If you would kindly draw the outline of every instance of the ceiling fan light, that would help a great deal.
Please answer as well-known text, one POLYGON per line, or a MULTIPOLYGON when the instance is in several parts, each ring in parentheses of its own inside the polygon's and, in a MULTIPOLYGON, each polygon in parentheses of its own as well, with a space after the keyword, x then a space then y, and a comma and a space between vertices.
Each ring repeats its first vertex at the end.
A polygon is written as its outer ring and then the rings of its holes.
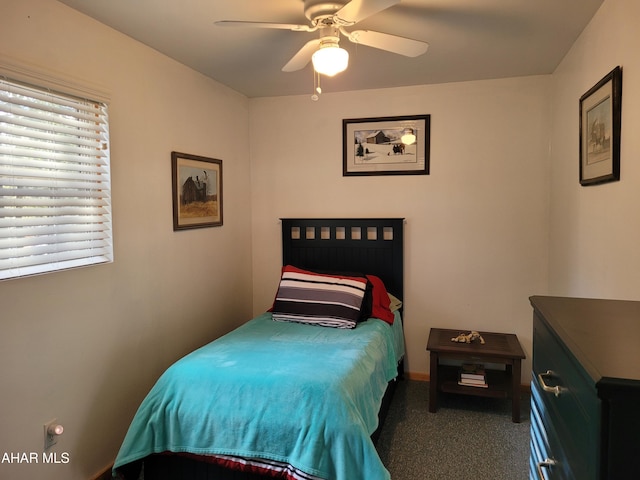
POLYGON ((349 55, 347 51, 334 44, 330 44, 325 46, 321 46, 312 56, 312 61, 315 71, 326 76, 333 76, 345 70, 348 65, 349 55))
POLYGON ((410 145, 416 142, 416 136, 414 130, 410 128, 408 128, 403 131, 403 134, 401 138, 402 143, 406 145, 410 145))

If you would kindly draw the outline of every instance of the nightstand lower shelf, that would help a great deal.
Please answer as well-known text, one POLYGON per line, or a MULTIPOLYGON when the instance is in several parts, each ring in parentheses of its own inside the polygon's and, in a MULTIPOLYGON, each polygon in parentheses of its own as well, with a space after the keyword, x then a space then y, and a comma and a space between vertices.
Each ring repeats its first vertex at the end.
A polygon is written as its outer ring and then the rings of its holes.
POLYGON ((511 380, 511 375, 508 371, 486 370, 487 382, 487 387, 464 386, 458 384, 459 367, 453 366, 440 365, 439 378, 439 389, 441 392, 452 393, 476 396, 494 398, 507 398, 510 396, 511 380))

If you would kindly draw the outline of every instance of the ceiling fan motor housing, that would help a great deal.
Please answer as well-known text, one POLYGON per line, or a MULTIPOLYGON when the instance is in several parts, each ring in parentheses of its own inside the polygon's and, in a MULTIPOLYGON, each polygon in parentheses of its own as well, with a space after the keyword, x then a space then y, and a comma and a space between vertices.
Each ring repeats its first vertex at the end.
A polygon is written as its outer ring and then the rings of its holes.
POLYGON ((321 47, 325 45, 331 44, 335 44, 336 47, 339 42, 340 38, 339 28, 332 26, 327 26, 325 27, 321 27, 319 30, 320 45, 321 47))
POLYGON ((348 2, 346 1, 335 1, 331 2, 324 0, 304 0, 304 11, 305 15, 311 22, 316 23, 321 21, 326 18, 330 18, 348 2))

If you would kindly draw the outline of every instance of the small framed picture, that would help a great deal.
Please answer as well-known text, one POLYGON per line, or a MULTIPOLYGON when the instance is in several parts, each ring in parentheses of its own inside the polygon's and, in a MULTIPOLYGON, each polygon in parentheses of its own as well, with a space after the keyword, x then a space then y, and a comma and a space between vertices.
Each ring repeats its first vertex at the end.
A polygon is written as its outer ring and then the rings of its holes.
POLYGON ((222 196, 222 160, 176 152, 172 152, 171 156, 172 168, 173 212, 173 227, 174 231, 186 229, 221 226, 223 221, 222 196))
POLYGON ((429 174, 430 126, 430 115, 406 116, 351 119, 343 119, 343 176, 429 174))
POLYGON ((618 65, 580 98, 580 133, 579 178, 581 185, 587 186, 620 180, 620 143, 621 121, 622 71, 618 65))

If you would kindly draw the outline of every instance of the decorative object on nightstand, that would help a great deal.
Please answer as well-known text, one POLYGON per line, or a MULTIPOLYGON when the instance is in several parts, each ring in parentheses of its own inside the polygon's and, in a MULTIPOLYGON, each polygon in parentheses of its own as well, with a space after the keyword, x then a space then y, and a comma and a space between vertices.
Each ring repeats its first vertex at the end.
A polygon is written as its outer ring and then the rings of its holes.
POLYGON ((463 343, 471 343, 474 341, 479 339, 481 344, 485 344, 484 340, 480 333, 476 331, 472 331, 468 334, 461 333, 455 337, 452 337, 451 340, 452 342, 463 343))

